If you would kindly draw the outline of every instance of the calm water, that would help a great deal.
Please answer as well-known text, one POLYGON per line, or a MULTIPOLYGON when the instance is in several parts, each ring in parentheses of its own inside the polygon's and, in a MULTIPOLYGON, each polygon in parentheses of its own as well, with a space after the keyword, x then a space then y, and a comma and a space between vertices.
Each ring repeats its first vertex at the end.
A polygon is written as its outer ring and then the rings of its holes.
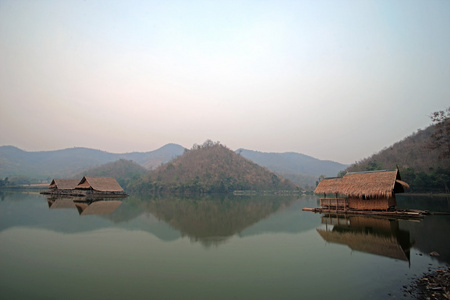
MULTIPOLYGON (((302 207, 316 207, 319 201, 315 196, 297 197, 208 197, 184 199, 174 197, 154 199, 132 196, 121 202, 106 201, 92 205, 78 205, 66 199, 50 200, 38 194, 2 193, 0 204, 0 299, 325 299, 385 299, 390 294, 404 299, 402 288, 412 278, 432 268, 450 264, 450 216, 429 216, 420 222, 367 218, 351 218, 302 212, 302 207), (431 251, 439 252, 440 257, 429 257, 431 251)), ((433 201, 439 211, 450 210, 450 199, 442 198, 433 201)), ((401 206, 408 202, 432 208, 427 200, 402 198, 398 200, 401 206)))

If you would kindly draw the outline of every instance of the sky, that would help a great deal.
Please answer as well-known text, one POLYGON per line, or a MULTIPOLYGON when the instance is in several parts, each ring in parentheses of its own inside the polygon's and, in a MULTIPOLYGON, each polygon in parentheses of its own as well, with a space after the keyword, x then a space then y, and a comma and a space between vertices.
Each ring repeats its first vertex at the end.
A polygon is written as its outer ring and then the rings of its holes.
POLYGON ((430 125, 430 113, 450 107, 450 0, 304 1, 265 0, 251 1, 98 1, 0 0, 0 145, 12 145, 27 151, 43 151, 79 147, 87 147, 115 153, 152 151, 168 143, 176 143, 188 148, 207 140, 218 141, 233 150, 240 148, 265 152, 298 152, 321 159, 349 163, 363 159, 430 125))

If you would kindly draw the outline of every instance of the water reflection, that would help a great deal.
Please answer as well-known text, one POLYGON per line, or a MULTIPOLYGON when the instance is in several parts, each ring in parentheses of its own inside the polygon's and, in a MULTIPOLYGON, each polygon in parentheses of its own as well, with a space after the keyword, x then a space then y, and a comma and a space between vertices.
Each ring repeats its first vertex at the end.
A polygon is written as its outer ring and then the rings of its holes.
POLYGON ((368 217, 369 216, 348 216, 332 214, 326 214, 321 217, 321 222, 325 225, 325 229, 318 228, 317 231, 324 240, 330 243, 346 245, 353 250, 387 257, 410 262, 410 250, 413 245, 410 238, 410 232, 400 228, 398 220, 368 217))
POLYGON ((75 205, 80 215, 107 215, 112 213, 123 203, 120 201, 115 200, 117 201, 97 201, 89 203, 87 202, 82 202, 75 203, 75 205))
MULTIPOLYGON (((267 228, 255 228, 250 232, 244 232, 249 228, 279 211, 291 205, 297 198, 284 196, 245 196, 223 195, 208 195, 187 197, 177 196, 153 197, 146 195, 134 195, 120 201, 114 200, 86 202, 82 198, 68 197, 51 197, 46 200, 50 210, 61 208, 75 209, 81 215, 97 215, 104 220, 108 220, 120 227, 131 229, 137 229, 151 233, 163 240, 173 240, 180 237, 187 237, 193 242, 198 242, 206 247, 222 245, 233 236, 251 235, 263 231, 267 231, 267 228)), ((308 225, 300 225, 306 220, 297 218, 300 207, 293 216, 300 224, 294 228, 296 232, 308 225)), ((80 228, 80 220, 68 218, 65 223, 73 222, 75 228, 80 228)), ((292 230, 288 223, 280 231, 287 231, 292 230)), ((105 226, 104 224, 90 224, 93 231, 98 225, 105 226)), ((55 224, 51 227, 61 229, 60 224, 55 224)), ((281 226, 285 223, 278 220, 277 225, 281 226)), ((308 229, 315 228, 312 224, 308 229)))
POLYGON ((50 209, 76 209, 80 215, 105 215, 112 214, 122 203, 122 201, 116 200, 107 200, 99 199, 95 201, 83 201, 86 199, 79 197, 48 197, 47 202, 50 209))
POLYGON ((181 235, 189 237, 193 241, 198 242, 207 247, 214 245, 216 246, 225 242, 231 237, 276 212, 280 209, 289 205, 293 200, 293 198, 287 197, 235 197, 227 195, 221 195, 220 197, 214 196, 206 196, 191 199, 173 196, 169 197, 150 199, 140 203, 141 208, 159 219, 167 223, 173 228, 180 231, 181 235))
POLYGON ((76 208, 75 203, 72 198, 47 198, 47 201, 49 209, 74 209, 76 208))

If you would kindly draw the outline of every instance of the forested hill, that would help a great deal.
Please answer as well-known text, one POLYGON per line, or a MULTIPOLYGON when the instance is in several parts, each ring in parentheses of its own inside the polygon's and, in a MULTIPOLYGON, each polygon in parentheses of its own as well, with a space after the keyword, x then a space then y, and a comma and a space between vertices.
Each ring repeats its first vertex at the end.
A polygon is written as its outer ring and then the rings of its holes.
POLYGON ((295 189, 298 187, 289 181, 262 167, 227 148, 220 144, 207 141, 201 146, 197 146, 170 162, 149 173, 135 189, 143 191, 150 190, 160 192, 228 192, 236 190, 276 190, 295 189))
MULTIPOLYGON (((421 130, 367 158, 364 159, 350 166, 345 170, 350 172, 359 171, 389 169, 395 169, 398 165, 403 180, 407 182, 411 187, 410 191, 415 192, 446 192, 450 186, 450 158, 447 156, 442 156, 442 149, 438 148, 434 149, 431 147, 434 138, 433 136, 436 132, 436 125, 431 125, 425 129, 421 130)), ((447 128, 450 120, 447 120, 447 128)))

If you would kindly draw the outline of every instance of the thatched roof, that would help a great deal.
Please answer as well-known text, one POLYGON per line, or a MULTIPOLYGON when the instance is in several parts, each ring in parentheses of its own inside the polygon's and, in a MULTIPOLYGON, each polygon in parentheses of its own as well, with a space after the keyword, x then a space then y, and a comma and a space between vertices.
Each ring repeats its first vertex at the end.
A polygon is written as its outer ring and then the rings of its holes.
POLYGON ((67 190, 74 189, 78 185, 79 181, 80 180, 74 179, 53 179, 50 185, 49 184, 49 189, 67 190))
POLYGON ((82 215, 93 215, 110 214, 116 210, 122 203, 122 201, 97 201, 90 204, 82 203, 77 203, 75 204, 81 216, 82 215))
POLYGON ((401 180, 399 171, 398 169, 393 171, 374 171, 368 172, 348 173, 342 178, 327 178, 321 181, 316 188, 315 193, 336 194, 347 195, 345 196, 362 198, 363 196, 373 198, 391 197, 396 193, 400 193, 404 192, 404 188, 409 188, 409 185, 402 181, 401 180))
POLYGON ((76 189, 92 189, 96 191, 105 192, 123 192, 122 188, 119 184, 114 178, 106 177, 95 177, 85 176, 79 183, 76 187, 76 189))

